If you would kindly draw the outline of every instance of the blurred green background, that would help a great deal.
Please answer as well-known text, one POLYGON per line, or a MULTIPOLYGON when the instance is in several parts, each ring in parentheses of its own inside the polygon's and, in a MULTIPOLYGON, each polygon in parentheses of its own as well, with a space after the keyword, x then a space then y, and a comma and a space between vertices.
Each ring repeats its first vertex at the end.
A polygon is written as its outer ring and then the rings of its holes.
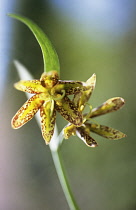
MULTIPOLYGON (((13 59, 17 59, 27 67, 34 76, 34 78, 39 78, 43 70, 43 64, 41 51, 39 46, 33 35, 27 27, 21 23, 6 16, 7 12, 21 14, 35 21, 44 31, 48 36, 54 45, 59 56, 61 68, 61 79, 68 79, 85 81, 95 72, 97 76, 97 83, 96 88, 89 102, 95 107, 99 105, 108 99, 116 96, 120 96, 124 98, 126 102, 125 106, 122 110, 98 118, 97 121, 102 124, 111 126, 127 134, 127 138, 116 141, 110 141, 98 136, 94 136, 99 145, 99 148, 89 148, 82 141, 76 137, 72 137, 68 140, 65 140, 61 148, 61 153, 68 178, 78 204, 82 210, 109 210, 136 210, 136 139, 135 135, 136 117, 135 105, 136 53, 136 0, 84 0, 71 0, 67 1, 59 0, 9 0, 1 0, 1 6, 0 21, 1 25, 0 34, 0 59, 1 63, 0 68, 1 75, 0 79, 1 99, 1 117, 0 128, 1 126, 0 157, 1 172, 0 181, 0 209, 5 210, 67 210, 69 209, 58 180, 49 149, 45 144, 35 119, 34 119, 18 130, 12 130, 10 123, 11 119, 16 112, 26 100, 25 94, 14 89, 13 84, 20 79, 13 64, 13 59)), ((60 131, 66 123, 59 114, 57 120, 60 131)))

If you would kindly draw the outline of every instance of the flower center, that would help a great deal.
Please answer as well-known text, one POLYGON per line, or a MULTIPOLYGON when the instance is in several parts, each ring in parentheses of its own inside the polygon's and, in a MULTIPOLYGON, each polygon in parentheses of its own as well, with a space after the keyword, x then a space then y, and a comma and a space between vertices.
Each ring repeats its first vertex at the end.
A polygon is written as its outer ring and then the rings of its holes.
POLYGON ((62 96, 60 93, 56 93, 51 96, 53 100, 61 100, 65 95, 65 90, 61 90, 62 94, 62 96))
POLYGON ((58 93, 54 92, 53 95, 51 90, 49 90, 45 93, 41 93, 39 97, 41 97, 39 98, 45 101, 54 100, 61 100, 65 95, 65 90, 61 90, 61 93, 58 93))

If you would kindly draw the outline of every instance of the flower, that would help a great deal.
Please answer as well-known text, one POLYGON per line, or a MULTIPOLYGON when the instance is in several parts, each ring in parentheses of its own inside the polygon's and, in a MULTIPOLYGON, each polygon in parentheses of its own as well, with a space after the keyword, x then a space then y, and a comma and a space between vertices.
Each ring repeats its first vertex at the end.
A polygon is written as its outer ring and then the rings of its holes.
MULTIPOLYGON (((94 121, 90 122, 88 121, 93 119, 92 118, 111 112, 116 111, 121 108, 124 104, 125 102, 123 98, 119 97, 115 97, 108 100, 98 107, 93 109, 91 108, 90 112, 86 114, 83 115, 83 123, 81 126, 77 126, 73 124, 69 123, 63 130, 65 140, 66 139, 67 139, 72 135, 76 135, 76 133, 78 137, 83 140, 86 145, 90 147, 94 147, 98 146, 97 142, 90 136, 90 132, 93 132, 108 139, 115 140, 120 139, 127 136, 125 134, 117 130, 107 126, 101 125, 98 124, 93 122, 94 121)), ((76 93, 74 99, 73 98, 74 103, 78 106, 78 111, 83 111, 87 102, 89 99, 95 87, 96 80, 96 76, 94 73, 92 76, 87 82, 88 86, 89 84, 93 88, 85 91, 81 91, 80 93, 76 93)))
POLYGON ((38 110, 40 110, 41 122, 42 134, 45 141, 47 145, 50 141, 54 132, 54 128, 56 119, 56 111, 57 111, 68 121, 76 126, 81 126, 83 122, 83 118, 82 114, 78 109, 78 108, 68 97, 68 95, 70 95, 78 93, 81 91, 85 91, 91 88, 88 84, 83 82, 77 81, 71 81, 59 80, 59 77, 57 71, 49 71, 51 72, 43 73, 41 76, 40 80, 27 80, 29 81, 22 80, 16 83, 15 83, 14 87, 19 90, 33 94, 35 94, 28 100, 25 103, 18 111, 12 119, 11 124, 14 129, 18 129, 30 120, 31 120, 38 110))

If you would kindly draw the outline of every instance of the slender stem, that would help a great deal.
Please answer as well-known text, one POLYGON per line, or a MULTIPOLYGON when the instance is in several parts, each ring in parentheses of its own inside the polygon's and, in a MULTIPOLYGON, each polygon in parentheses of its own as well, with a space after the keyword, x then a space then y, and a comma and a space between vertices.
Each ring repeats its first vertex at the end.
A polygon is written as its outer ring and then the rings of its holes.
POLYGON ((72 192, 67 179, 64 169, 62 165, 61 157, 59 152, 59 148, 58 150, 54 151, 51 150, 51 152, 54 163, 58 176, 60 182, 64 193, 67 201, 70 208, 70 210, 79 210, 79 208, 76 203, 72 192))

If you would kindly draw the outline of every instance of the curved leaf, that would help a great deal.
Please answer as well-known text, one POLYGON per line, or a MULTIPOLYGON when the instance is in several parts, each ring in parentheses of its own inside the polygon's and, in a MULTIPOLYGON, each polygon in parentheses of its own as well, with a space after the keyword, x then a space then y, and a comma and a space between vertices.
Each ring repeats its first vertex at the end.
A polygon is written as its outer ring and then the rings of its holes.
POLYGON ((34 22, 27 18, 19 15, 13 14, 9 14, 7 15, 18 20, 22 22, 28 26, 31 31, 32 31, 38 42, 41 48, 43 57, 44 65, 44 71, 47 72, 54 70, 58 71, 59 74, 60 68, 58 56, 52 44, 46 35, 34 22))

